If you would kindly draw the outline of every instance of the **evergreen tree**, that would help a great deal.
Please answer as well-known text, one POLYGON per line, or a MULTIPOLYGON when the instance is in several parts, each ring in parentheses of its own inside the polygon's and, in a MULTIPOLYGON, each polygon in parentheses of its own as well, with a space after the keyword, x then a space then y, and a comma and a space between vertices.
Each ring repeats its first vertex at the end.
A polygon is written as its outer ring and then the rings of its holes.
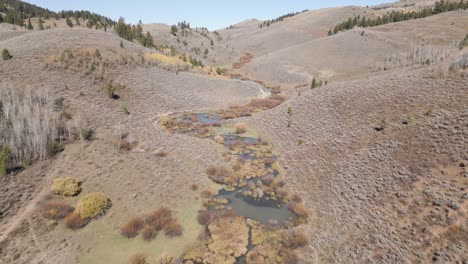
POLYGON ((11 59, 12 57, 12 56, 7 49, 3 49, 2 52, 2 56, 3 60, 6 60, 4 61, 11 59))
POLYGON ((146 34, 144 46, 147 47, 154 47, 154 42, 153 38, 149 32, 146 33, 146 34))
POLYGON ((314 77, 311 84, 311 89, 313 89, 317 87, 316 81, 315 77, 314 77))
POLYGON ((175 36, 176 36, 176 35, 178 31, 178 29, 176 25, 172 25, 171 28, 171 34, 175 36))
POLYGON ((73 26, 73 24, 70 18, 67 17, 66 19, 66 23, 71 29, 73 26))
POLYGON ((33 27, 31 23, 31 19, 29 17, 27 27, 28 30, 33 30, 33 27))
POLYGON ((43 22, 44 22, 39 16, 38 23, 38 29, 40 30, 44 30, 43 22))

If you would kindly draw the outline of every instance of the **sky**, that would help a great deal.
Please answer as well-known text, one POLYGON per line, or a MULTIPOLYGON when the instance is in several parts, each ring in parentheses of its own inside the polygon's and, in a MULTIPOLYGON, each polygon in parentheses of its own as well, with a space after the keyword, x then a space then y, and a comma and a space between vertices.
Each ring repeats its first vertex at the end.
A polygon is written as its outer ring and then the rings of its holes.
POLYGON ((205 27, 211 30, 221 29, 248 19, 255 18, 262 20, 271 19, 292 12, 301 11, 305 9, 311 10, 329 7, 352 5, 358 5, 362 6, 373 5, 386 2, 391 2, 391 0, 329 0, 325 1, 313 0, 235 0, 228 1, 224 0, 167 0, 163 1, 155 0, 77 0, 25 0, 25 1, 54 11, 67 10, 88 10, 109 17, 116 20, 120 17, 124 17, 127 23, 137 23, 140 19, 144 24, 155 23, 177 24, 180 21, 188 21, 192 27, 205 27))

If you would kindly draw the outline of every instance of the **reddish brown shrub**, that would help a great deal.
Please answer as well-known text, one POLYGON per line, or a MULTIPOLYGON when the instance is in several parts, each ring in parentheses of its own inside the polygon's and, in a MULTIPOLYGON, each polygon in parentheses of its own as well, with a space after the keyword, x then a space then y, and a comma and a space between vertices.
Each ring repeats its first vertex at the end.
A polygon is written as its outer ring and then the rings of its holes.
POLYGON ((134 145, 131 143, 125 138, 121 140, 119 144, 119 148, 122 150, 124 150, 129 151, 133 149, 134 145))
POLYGON ((200 224, 205 226, 208 225, 211 220, 211 213, 207 210, 202 210, 198 212, 198 216, 197 217, 198 221, 200 224))
POLYGON ((292 250, 288 250, 283 253, 282 261, 283 259, 283 264, 295 264, 299 263, 299 259, 297 255, 292 250))
POLYGON ((302 198, 297 194, 293 194, 291 197, 291 200, 297 203, 301 203, 302 202, 302 198))
POLYGON ((206 174, 208 174, 208 177, 215 182, 220 184, 224 183, 224 179, 227 177, 231 176, 232 172, 227 166, 216 166, 210 165, 206 170, 206 174))
POLYGON ((270 97, 262 99, 254 99, 247 105, 254 108, 268 109, 271 109, 279 105, 283 102, 284 102, 286 98, 280 95, 271 95, 270 97))
POLYGON ((129 262, 131 264, 148 264, 146 255, 141 254, 135 254, 130 257, 129 262))
POLYGON ((142 236, 143 240, 147 241, 151 241, 152 240, 156 237, 158 232, 152 227, 147 225, 145 225, 145 226, 142 230, 142 236))
POLYGON ((164 226, 164 231, 166 236, 169 237, 173 237, 182 235, 182 226, 175 221, 172 221, 164 226))
POLYGON ((126 237, 128 238, 132 238, 138 235, 138 232, 143 228, 144 224, 144 222, 142 218, 138 217, 134 217, 128 222, 120 227, 120 231, 121 235, 126 237))
POLYGON ((45 218, 53 220, 58 220, 62 219, 74 210, 74 208, 63 202, 59 201, 50 201, 45 204, 42 206, 43 215, 45 218))
POLYGON ((191 185, 191 189, 194 191, 198 190, 198 185, 194 183, 194 184, 191 185))
POLYGON ((304 220, 307 220, 309 216, 309 212, 308 211, 303 205, 298 203, 293 202, 289 204, 288 205, 288 209, 292 211, 295 215, 304 220))
POLYGON ((290 248, 298 248, 306 246, 308 244, 308 240, 305 234, 298 230, 293 229, 289 229, 281 233, 281 237, 282 241, 285 245, 286 246, 290 248))
POLYGON ((157 231, 161 230, 169 223, 173 221, 172 214, 171 210, 167 208, 161 208, 161 209, 153 211, 145 216, 145 223, 153 228, 157 231))
POLYGON ((85 226, 88 222, 88 220, 81 218, 77 213, 73 212, 69 213, 64 219, 64 222, 67 227, 74 230, 79 229, 85 226))
POLYGON ((207 198, 211 198, 212 196, 213 195, 211 191, 207 190, 203 190, 200 195, 201 195, 201 197, 206 199, 207 198))
POLYGON ((267 185, 272 185, 272 184, 274 181, 274 176, 270 174, 270 175, 263 176, 261 179, 262 182, 267 185))
POLYGON ((161 149, 158 149, 153 152, 155 156, 160 157, 164 157, 168 155, 169 154, 161 149))

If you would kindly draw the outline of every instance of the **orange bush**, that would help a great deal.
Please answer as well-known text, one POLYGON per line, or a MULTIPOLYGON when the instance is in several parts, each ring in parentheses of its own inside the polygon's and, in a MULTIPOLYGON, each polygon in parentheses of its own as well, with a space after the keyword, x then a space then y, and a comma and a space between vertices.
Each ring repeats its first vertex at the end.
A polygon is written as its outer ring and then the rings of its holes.
POLYGON ((121 235, 126 237, 128 238, 132 238, 138 235, 138 232, 143 228, 144 222, 142 218, 138 217, 135 217, 128 222, 120 227, 120 231, 121 235))
POLYGON ((88 220, 81 218, 77 213, 73 212, 69 214, 64 218, 64 222, 67 227, 74 230, 79 229, 85 226, 88 222, 88 220))
POLYGON ((213 194, 212 193, 211 191, 207 190, 203 190, 201 193, 201 197, 204 198, 211 198, 213 194))
POLYGON ((281 233, 281 237, 282 241, 285 245, 286 246, 290 248, 298 248, 306 246, 308 244, 308 240, 305 234, 298 230, 293 229, 289 229, 289 230, 284 231, 281 233))
POLYGON ((164 226, 173 221, 172 214, 171 210, 167 208, 161 208, 161 209, 153 211, 145 216, 144 222, 148 225, 152 227, 157 231, 161 230, 165 227, 164 226))
POLYGON ((65 217, 74 210, 74 208, 61 201, 50 201, 45 204, 42 206, 43 215, 45 218, 53 220, 59 220, 64 218, 65 217))
POLYGON ((302 198, 297 194, 293 194, 291 197, 291 200, 297 203, 298 203, 302 202, 302 198))
POLYGON ((288 209, 290 209, 294 214, 300 218, 304 219, 302 220, 307 220, 309 216, 309 213, 307 209, 301 204, 293 202, 288 205, 288 209))
POLYGON ((147 241, 151 241, 152 240, 157 236, 157 232, 153 227, 146 225, 142 230, 142 236, 143 240, 147 241))
POLYGON ((182 226, 175 221, 172 221, 164 226, 164 231, 166 236, 169 237, 173 237, 182 235, 182 226))
POLYGON ((147 259, 147 257, 145 255, 141 254, 136 254, 131 256, 129 261, 130 263, 131 264, 148 264, 147 259))
POLYGON ((282 261, 283 259, 283 264, 295 264, 299 263, 299 259, 297 255, 292 250, 288 250, 283 253, 282 261))

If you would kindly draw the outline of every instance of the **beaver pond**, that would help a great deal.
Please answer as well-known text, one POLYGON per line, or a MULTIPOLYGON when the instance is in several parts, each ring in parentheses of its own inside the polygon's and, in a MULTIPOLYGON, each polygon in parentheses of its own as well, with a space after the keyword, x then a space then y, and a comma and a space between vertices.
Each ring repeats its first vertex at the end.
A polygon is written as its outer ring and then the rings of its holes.
POLYGON ((223 153, 225 164, 216 164, 206 168, 206 173, 209 178, 223 187, 215 194, 203 201, 205 208, 205 217, 209 217, 212 221, 205 221, 206 231, 210 239, 201 241, 184 255, 184 259, 194 263, 250 263, 249 259, 255 256, 262 256, 265 260, 275 260, 271 263, 277 263, 281 260, 289 242, 285 243, 283 232, 288 232, 289 236, 294 236, 293 227, 299 225, 307 220, 308 215, 300 204, 300 197, 289 194, 285 187, 277 157, 273 152, 271 144, 261 138, 252 130, 247 128, 244 123, 234 123, 226 112, 215 112, 211 113, 182 113, 160 116, 160 125, 168 131, 174 133, 179 133, 214 141, 225 149, 223 153))

